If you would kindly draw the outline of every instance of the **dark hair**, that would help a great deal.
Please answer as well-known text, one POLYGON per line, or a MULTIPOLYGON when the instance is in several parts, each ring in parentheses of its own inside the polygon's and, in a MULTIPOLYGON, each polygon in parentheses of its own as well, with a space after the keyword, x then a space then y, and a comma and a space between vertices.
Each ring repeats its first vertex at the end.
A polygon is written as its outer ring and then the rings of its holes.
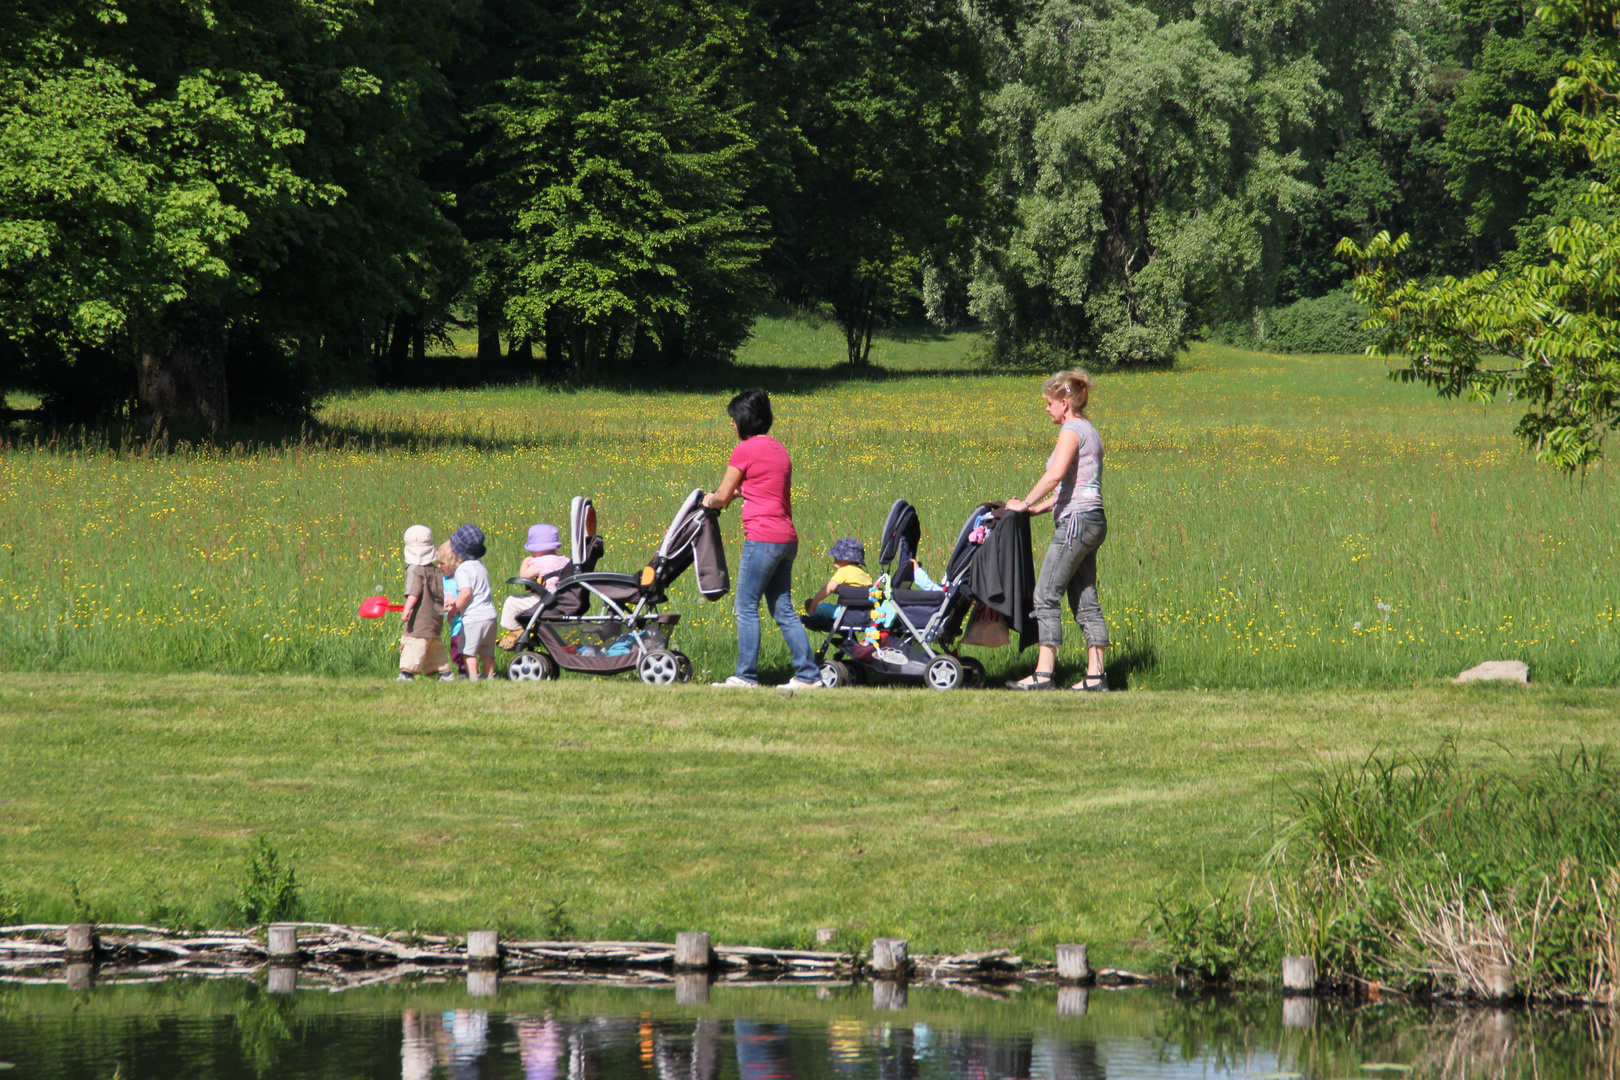
POLYGON ((739 437, 744 439, 768 433, 773 423, 773 413, 768 395, 765 391, 755 389, 737 394, 728 404, 728 414, 736 424, 739 437))

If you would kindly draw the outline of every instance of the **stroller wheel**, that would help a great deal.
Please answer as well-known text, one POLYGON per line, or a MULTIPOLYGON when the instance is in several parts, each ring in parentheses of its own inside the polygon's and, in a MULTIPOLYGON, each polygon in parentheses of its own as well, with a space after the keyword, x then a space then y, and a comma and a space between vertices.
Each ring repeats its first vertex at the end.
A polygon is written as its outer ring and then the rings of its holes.
POLYGON ((644 654, 637 663, 637 672, 643 682, 650 685, 667 685, 680 680, 681 670, 680 658, 673 652, 661 649, 654 649, 644 654))
POLYGON ((964 666, 956 657, 948 654, 943 654, 934 658, 929 664, 925 673, 925 682, 930 688, 941 691, 948 691, 958 688, 964 682, 964 666))
POLYGON ((958 657, 964 672, 964 685, 971 689, 982 689, 985 684, 986 676, 986 669, 980 661, 971 657, 958 657))
POLYGON ((689 657, 677 650, 672 653, 676 657, 679 669, 678 681, 683 683, 690 682, 693 676, 693 666, 689 657))
POLYGON ((828 659, 821 664, 820 671, 821 681, 825 687, 830 688, 848 687, 854 684, 854 679, 848 666, 838 660, 828 659))
POLYGON ((507 678, 512 681, 549 681, 557 679, 559 672, 555 661, 550 657, 540 652, 525 650, 514 655, 507 670, 507 678))

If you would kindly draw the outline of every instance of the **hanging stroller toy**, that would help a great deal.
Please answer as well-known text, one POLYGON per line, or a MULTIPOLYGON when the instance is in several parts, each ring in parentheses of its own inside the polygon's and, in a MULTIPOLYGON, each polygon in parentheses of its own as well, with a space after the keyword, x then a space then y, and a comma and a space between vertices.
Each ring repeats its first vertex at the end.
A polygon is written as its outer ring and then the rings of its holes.
POLYGON ((922 679, 927 686, 944 692, 961 686, 982 687, 986 670, 976 658, 959 656, 954 648, 975 600, 967 584, 984 535, 976 530, 1001 511, 987 503, 976 506, 960 530, 939 589, 915 589, 913 563, 922 534, 915 508, 904 499, 895 500, 885 520, 879 557, 882 572, 870 588, 839 586, 832 627, 817 653, 823 684, 829 687, 847 686, 872 674, 922 679))

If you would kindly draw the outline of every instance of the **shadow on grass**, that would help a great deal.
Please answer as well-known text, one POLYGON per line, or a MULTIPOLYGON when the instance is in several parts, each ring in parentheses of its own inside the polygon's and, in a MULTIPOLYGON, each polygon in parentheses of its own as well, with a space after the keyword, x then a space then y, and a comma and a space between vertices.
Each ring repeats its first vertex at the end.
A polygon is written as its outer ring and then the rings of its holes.
POLYGON ((1151 640, 1143 643, 1134 643, 1117 655, 1109 657, 1105 670, 1110 689, 1119 691, 1131 689, 1132 681, 1157 670, 1159 666, 1159 659, 1156 647, 1151 640))

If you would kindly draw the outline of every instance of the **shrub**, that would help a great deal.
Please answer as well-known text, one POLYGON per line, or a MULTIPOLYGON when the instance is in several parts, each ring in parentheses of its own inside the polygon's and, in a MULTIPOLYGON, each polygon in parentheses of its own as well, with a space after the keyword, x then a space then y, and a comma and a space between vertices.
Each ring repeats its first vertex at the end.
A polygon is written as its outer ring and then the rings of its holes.
POLYGON ((246 923, 254 925, 297 918, 302 912, 302 901, 299 892, 302 888, 292 867, 283 864, 279 855, 266 837, 261 835, 247 858, 235 905, 236 914, 246 923))
POLYGON ((1214 979, 1263 974, 1271 960, 1256 943, 1314 956, 1324 979, 1367 979, 1470 996, 1489 995, 1493 969, 1506 965, 1524 995, 1613 1001, 1620 997, 1620 834, 1613 826, 1620 809, 1620 770, 1606 751, 1579 750, 1503 770, 1472 769, 1460 762, 1450 741, 1428 754, 1372 754, 1361 762, 1326 767, 1296 790, 1250 893, 1254 901, 1237 904, 1225 894, 1202 906, 1192 900, 1159 901, 1149 925, 1178 972, 1214 979))
POLYGON ((1369 312, 1347 289, 1340 289, 1320 297, 1303 299, 1280 308, 1258 309, 1250 320, 1229 322, 1212 329, 1210 336, 1212 340, 1233 345, 1284 353, 1307 354, 1315 353, 1360 354, 1377 340, 1377 333, 1360 329, 1369 312))

